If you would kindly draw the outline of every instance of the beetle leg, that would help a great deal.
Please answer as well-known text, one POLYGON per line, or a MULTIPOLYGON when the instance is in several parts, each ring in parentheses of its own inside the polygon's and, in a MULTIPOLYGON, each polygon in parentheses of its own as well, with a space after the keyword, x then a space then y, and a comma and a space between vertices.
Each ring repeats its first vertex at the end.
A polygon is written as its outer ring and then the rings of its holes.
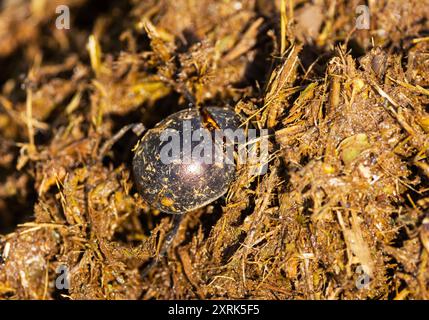
POLYGON ((99 159, 102 159, 107 152, 112 148, 114 144, 124 136, 124 134, 131 130, 138 136, 142 135, 142 134, 146 129, 142 123, 133 123, 127 125, 123 127, 111 138, 106 141, 100 149, 99 155, 99 159))
POLYGON ((154 266, 156 266, 160 259, 166 255, 167 251, 171 245, 176 235, 184 215, 182 214, 174 214, 172 220, 172 228, 167 234, 164 242, 161 249, 160 250, 158 256, 153 259, 143 270, 141 274, 143 278, 144 277, 145 277, 154 266))

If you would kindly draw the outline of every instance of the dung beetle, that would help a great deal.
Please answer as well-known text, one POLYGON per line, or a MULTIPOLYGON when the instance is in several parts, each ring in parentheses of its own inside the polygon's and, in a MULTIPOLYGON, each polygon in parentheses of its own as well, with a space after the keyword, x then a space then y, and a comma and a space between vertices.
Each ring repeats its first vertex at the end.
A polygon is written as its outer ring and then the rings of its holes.
POLYGON ((181 214, 198 209, 212 202, 225 194, 234 178, 236 168, 233 161, 223 161, 227 158, 216 158, 217 152, 224 153, 226 140, 224 136, 218 140, 216 132, 230 130, 234 131, 240 127, 240 120, 232 109, 219 107, 207 107, 202 109, 192 108, 182 110, 171 115, 160 122, 153 128, 147 131, 136 146, 132 166, 135 180, 142 198, 150 205, 166 213, 181 214))
MULTIPOLYGON (((142 123, 132 123, 124 127, 105 143, 100 150, 99 155, 100 161, 114 145, 127 131, 131 130, 138 136, 145 132, 133 150, 135 151, 132 163, 133 176, 139 192, 145 202, 163 212, 172 214, 172 229, 166 234, 164 242, 157 257, 165 255, 177 232, 184 213, 203 207, 219 198, 226 193, 235 176, 236 168, 234 153, 238 144, 231 136, 224 136, 223 133, 236 131, 241 125, 241 120, 232 109, 224 107, 203 107, 196 103, 192 95, 182 86, 176 86, 172 81, 164 80, 187 98, 194 107, 182 110, 169 116, 147 131, 142 123), (170 133, 175 133, 170 135, 172 142, 164 139, 170 133), (195 133, 204 139, 195 139, 195 133), (172 153, 176 156, 170 157, 166 149, 172 153), (174 148, 169 149, 168 144, 174 148)), ((143 278, 156 265, 159 259, 152 260, 141 273, 143 278)))

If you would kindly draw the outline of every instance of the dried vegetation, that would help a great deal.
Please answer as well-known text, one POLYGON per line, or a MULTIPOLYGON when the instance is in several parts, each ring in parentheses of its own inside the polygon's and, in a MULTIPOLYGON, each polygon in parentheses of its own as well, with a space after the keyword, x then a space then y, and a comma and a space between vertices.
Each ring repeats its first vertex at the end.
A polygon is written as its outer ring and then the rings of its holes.
POLYGON ((134 299, 243 298, 272 299, 429 299, 429 112, 429 2, 425 0, 399 1, 367 1, 371 14, 371 30, 355 30, 355 9, 363 1, 327 0, 263 0, 223 1, 201 0, 96 1, 74 0, 50 1, 24 1, 0 0, 0 275, 0 297, 12 299, 134 299), (130 131, 110 148, 110 140, 123 126, 142 121, 148 128, 169 114, 188 106, 183 92, 190 91, 199 104, 232 107, 256 127, 271 129, 269 172, 263 176, 250 176, 248 167, 241 168, 226 197, 184 217, 172 246, 144 278, 141 270, 157 254, 170 227, 171 216, 153 210, 139 199, 131 174, 132 149, 138 138, 130 131), (55 29, 56 5, 67 4, 71 11, 71 30, 55 29), (55 289, 56 269, 65 264, 70 272, 70 290, 55 289))

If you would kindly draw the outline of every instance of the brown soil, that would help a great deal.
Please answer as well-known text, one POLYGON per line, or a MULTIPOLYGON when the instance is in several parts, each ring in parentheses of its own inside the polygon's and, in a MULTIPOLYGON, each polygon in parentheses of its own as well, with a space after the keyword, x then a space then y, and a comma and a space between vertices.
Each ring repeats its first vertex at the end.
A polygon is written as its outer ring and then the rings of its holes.
POLYGON ((367 0, 370 12, 370 30, 361 30, 356 27, 356 8, 366 1, 326 0, 218 0, 91 1, 83 0, 40 1, 2 0, 0 6, 0 295, 3 299, 224 299, 429 299, 429 39, 429 0, 367 0), (141 200, 132 178, 131 163, 138 136, 130 130, 108 149, 109 140, 127 124, 142 122, 148 129, 168 115, 189 106, 184 91, 189 91, 200 105, 229 106, 254 126, 271 130, 269 172, 262 176, 248 175, 249 167, 241 166, 226 196, 203 208, 183 215, 177 235, 163 258, 159 254, 173 217, 155 210, 141 200), (63 4, 70 7, 71 29, 59 31, 55 26, 57 6, 63 4), (56 284, 59 266, 67 267, 71 287, 61 290, 56 284), (141 272, 154 258, 159 260, 144 277, 141 272))

